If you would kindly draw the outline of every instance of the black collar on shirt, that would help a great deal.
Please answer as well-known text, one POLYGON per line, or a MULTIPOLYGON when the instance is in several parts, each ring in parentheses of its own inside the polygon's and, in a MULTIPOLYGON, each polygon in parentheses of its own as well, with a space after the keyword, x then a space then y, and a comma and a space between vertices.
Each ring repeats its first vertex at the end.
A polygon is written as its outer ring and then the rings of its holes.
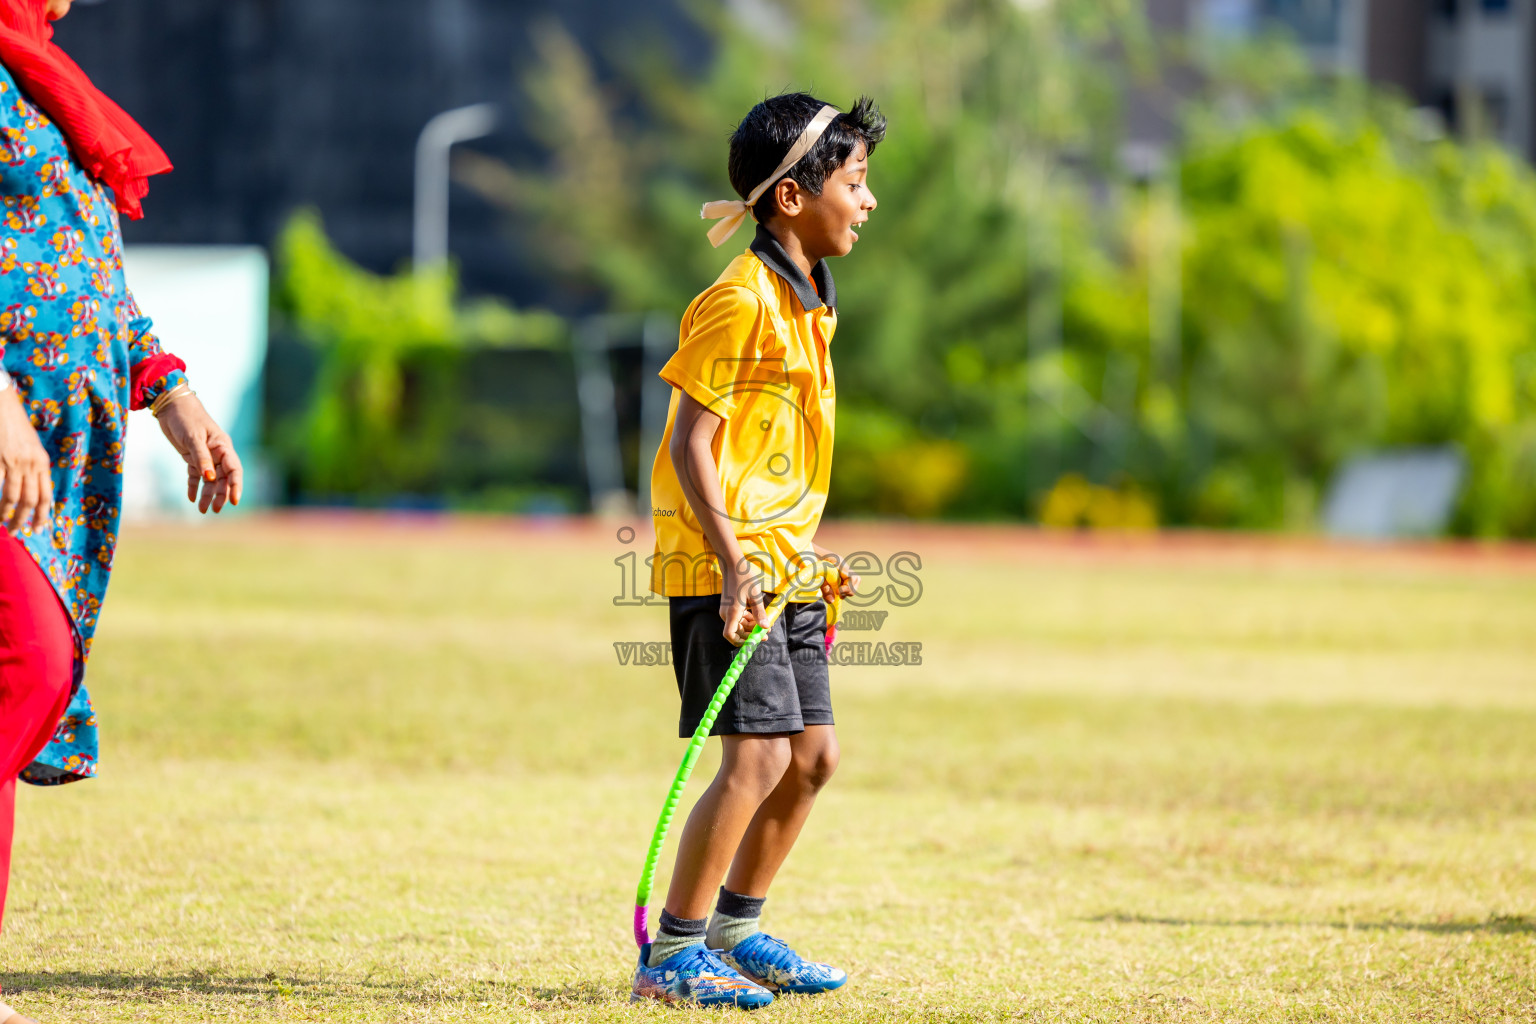
POLYGON ((824 299, 825 305, 836 312, 836 291, 832 276, 825 260, 818 261, 812 269, 810 279, 805 275, 797 264, 789 257, 780 243, 764 225, 758 224, 755 237, 750 248, 766 266, 786 281, 794 291, 804 310, 808 312, 821 307, 824 299))

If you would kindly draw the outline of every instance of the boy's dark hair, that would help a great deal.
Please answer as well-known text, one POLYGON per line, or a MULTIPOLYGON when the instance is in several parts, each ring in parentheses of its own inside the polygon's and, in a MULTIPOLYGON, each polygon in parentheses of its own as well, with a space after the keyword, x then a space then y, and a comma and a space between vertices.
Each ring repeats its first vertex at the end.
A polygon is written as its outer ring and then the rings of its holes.
MULTIPOLYGON (((761 101, 748 112, 731 136, 727 169, 732 186, 743 199, 774 171, 808 124, 826 103, 806 93, 787 93, 761 101)), ((851 110, 834 118, 809 152, 785 175, 814 195, 820 195, 827 176, 842 166, 861 142, 868 156, 885 136, 886 120, 870 97, 860 97, 851 110)), ((769 220, 776 211, 772 188, 755 203, 752 213, 760 223, 769 220)))

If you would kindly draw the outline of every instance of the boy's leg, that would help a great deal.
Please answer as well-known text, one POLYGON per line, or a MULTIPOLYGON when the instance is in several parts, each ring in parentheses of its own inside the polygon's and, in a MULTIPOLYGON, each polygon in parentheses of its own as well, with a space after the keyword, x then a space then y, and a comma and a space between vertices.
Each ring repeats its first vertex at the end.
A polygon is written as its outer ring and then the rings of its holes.
POLYGON ((710 947, 722 950, 722 959, 745 977, 772 990, 805 993, 827 992, 846 983, 847 973, 828 964, 806 960, 787 945, 760 932, 759 919, 769 886, 795 843, 818 795, 838 766, 839 749, 834 727, 825 645, 826 613, 820 602, 803 605, 791 605, 786 614, 788 642, 804 729, 791 739, 791 763, 778 785, 759 807, 740 844, 705 936, 710 947))
POLYGON ((720 770, 695 806, 682 833, 668 896, 654 942, 642 947, 631 990, 631 1001, 690 1002, 706 1006, 731 1005, 750 1010, 772 1003, 772 993, 736 971, 705 945, 706 916, 711 897, 759 804, 776 786, 790 759, 789 741, 784 735, 734 734, 723 736, 723 758, 720 770))
POLYGON ((778 788, 792 759, 792 738, 781 735, 738 734, 723 737, 723 759, 719 772, 694 807, 683 830, 665 908, 670 921, 664 921, 652 949, 650 962, 654 965, 694 942, 703 942, 703 923, 717 888, 761 804, 778 788))
POLYGON ((759 918, 768 888, 800 832, 817 795, 837 766, 838 746, 832 725, 808 725, 805 732, 794 738, 790 769, 753 818, 738 850, 714 914, 707 925, 706 940, 710 948, 721 950, 721 959, 745 977, 771 990, 809 994, 825 992, 841 987, 847 980, 846 972, 829 964, 806 960, 787 945, 759 931, 759 918))
POLYGON ((781 618, 785 631, 785 643, 795 688, 795 700, 804 728, 790 738, 790 763, 774 791, 764 800, 753 819, 734 858, 726 884, 728 891, 750 898, 763 898, 797 838, 820 790, 826 785, 838 765, 839 747, 834 728, 826 647, 827 611, 823 602, 791 603, 781 618))
POLYGON ((839 749, 834 725, 807 725, 803 732, 789 739, 790 763, 776 787, 761 803, 746 830, 730 866, 725 886, 730 891, 747 897, 764 898, 774 878, 797 839, 818 794, 834 773, 839 761, 839 749))

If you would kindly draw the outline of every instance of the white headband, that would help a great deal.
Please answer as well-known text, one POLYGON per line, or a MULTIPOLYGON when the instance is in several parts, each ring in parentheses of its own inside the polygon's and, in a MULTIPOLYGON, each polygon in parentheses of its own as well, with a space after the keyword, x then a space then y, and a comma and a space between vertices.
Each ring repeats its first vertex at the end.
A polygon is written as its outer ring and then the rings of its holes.
POLYGON ((802 132, 773 173, 756 187, 744 200, 724 200, 705 203, 701 209, 701 219, 711 219, 720 221, 709 229, 708 236, 714 247, 719 247, 741 226, 762 194, 776 183, 802 158, 809 152, 839 112, 835 107, 825 104, 802 132))

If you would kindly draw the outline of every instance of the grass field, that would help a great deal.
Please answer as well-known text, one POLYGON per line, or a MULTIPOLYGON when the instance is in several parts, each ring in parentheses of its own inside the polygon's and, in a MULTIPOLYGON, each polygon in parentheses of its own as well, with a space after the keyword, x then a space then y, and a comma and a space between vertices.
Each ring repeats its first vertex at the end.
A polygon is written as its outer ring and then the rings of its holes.
MULTIPOLYGON (((972 535, 841 525, 839 545, 920 554, 922 598, 858 639, 921 641, 923 665, 834 670, 844 762, 767 905, 769 930, 850 971, 847 989, 825 998, 783 998, 765 1014, 781 1020, 1488 1021, 1536 1019, 1536 559, 1329 552, 1311 545, 1047 542, 1001 531, 972 535)), ((89 676, 104 728, 102 779, 21 796, 12 898, 0 955, 6 1000, 45 1022, 673 1020, 683 1011, 628 1005, 629 915, 640 857, 680 750, 671 668, 619 666, 614 642, 665 639, 664 609, 615 607, 625 546, 609 527, 250 520, 190 531, 128 531, 89 676)))

